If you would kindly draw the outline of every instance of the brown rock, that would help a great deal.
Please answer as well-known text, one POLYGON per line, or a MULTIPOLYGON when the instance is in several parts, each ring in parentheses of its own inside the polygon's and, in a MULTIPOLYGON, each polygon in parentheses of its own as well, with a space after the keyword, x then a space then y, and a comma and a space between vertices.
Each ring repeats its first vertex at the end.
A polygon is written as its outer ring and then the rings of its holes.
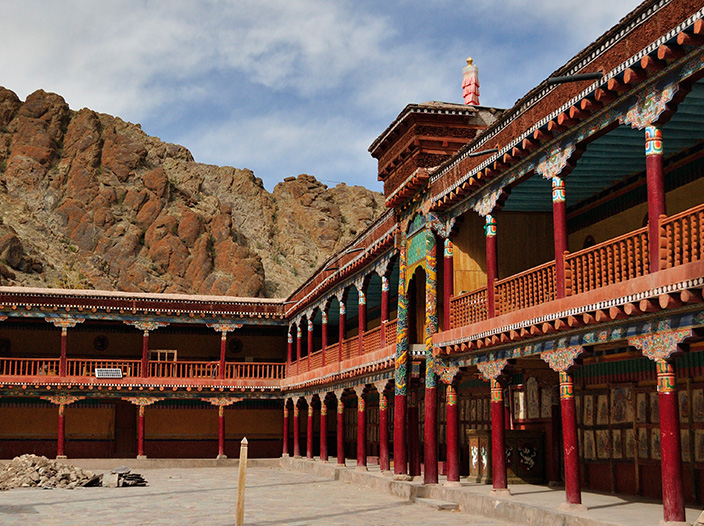
POLYGON ((24 250, 21 242, 15 233, 10 233, 0 238, 0 258, 4 261, 11 267, 17 269, 19 268, 24 254, 24 250))

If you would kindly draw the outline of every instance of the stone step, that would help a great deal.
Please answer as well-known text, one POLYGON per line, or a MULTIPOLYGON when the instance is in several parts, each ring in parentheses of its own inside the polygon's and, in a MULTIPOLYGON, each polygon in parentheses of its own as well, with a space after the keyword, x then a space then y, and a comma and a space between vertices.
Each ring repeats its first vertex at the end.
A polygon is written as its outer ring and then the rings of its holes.
POLYGON ((446 510, 455 511, 459 509, 458 504, 454 502, 446 501, 435 499, 418 497, 414 497, 413 500, 415 502, 439 510, 446 510))

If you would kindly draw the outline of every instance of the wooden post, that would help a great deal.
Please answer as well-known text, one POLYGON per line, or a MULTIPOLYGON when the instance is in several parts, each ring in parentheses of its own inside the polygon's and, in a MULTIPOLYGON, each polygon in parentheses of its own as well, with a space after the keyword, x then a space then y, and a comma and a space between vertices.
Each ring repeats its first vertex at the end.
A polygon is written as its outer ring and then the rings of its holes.
POLYGON ((241 443, 239 459, 238 493, 237 496, 236 522, 236 526, 244 526, 244 509, 245 489, 246 473, 248 450, 248 442, 245 436, 241 443))
POLYGON ((289 331, 287 335, 287 377, 292 375, 291 367, 292 361, 293 355, 292 357, 293 351, 293 334, 291 333, 291 329, 289 326, 289 331))
POLYGON ((344 436, 344 403, 342 399, 342 391, 337 396, 337 433, 336 437, 337 441, 337 466, 345 466, 344 436))
POLYGON ((342 362, 343 352, 343 342, 345 338, 346 329, 345 325, 346 311, 346 307, 343 299, 339 299, 339 310, 338 333, 338 363, 342 362))
POLYGON ((495 218, 491 214, 487 214, 485 219, 486 253, 487 290, 487 307, 488 317, 491 318, 495 316, 495 281, 498 276, 497 249, 496 236, 497 231, 495 218))
POLYGON ((327 407, 326 403, 325 394, 320 397, 321 401, 320 416, 320 460, 324 462, 328 462, 327 437, 327 407))
POLYGON ((294 402, 293 436, 293 454, 294 458, 300 458, 300 415, 299 417, 300 410, 298 402, 294 402))
POLYGON ((312 460, 313 458, 313 419, 314 417, 313 400, 311 396, 310 401, 307 400, 307 421, 306 444, 306 458, 312 460))
POLYGON ((560 393, 564 454, 564 467, 566 502, 565 508, 579 509, 583 508, 581 501, 581 491, 580 468, 578 454, 578 445, 575 403, 574 398, 572 374, 566 371, 560 371, 560 393))
POLYGON ((283 423, 283 438, 282 457, 289 457, 289 414, 288 409, 287 400, 284 400, 283 423))
POLYGON ((323 309, 321 312, 322 320, 321 350, 321 366, 325 368, 326 362, 326 348, 328 344, 328 315, 327 310, 323 309))
POLYGON ((302 330, 300 325, 303 321, 299 321, 299 324, 296 329, 296 374, 300 374, 300 365, 302 350, 302 330))
POLYGON ((451 299, 454 292, 454 261, 453 259, 454 247, 452 242, 448 236, 444 241, 443 262, 443 325, 442 329, 446 331, 451 329, 451 299))
POLYGON ((663 166, 663 154, 662 131, 658 126, 646 126, 645 132, 646 176, 648 204, 648 232, 650 273, 657 272, 660 268, 659 217, 666 214, 663 166))
POLYGON ((225 364, 226 352, 227 336, 227 332, 223 330, 221 333, 221 341, 219 363, 219 379, 225 379, 225 364))
POLYGON ((310 371, 311 369, 311 356, 314 351, 314 327, 312 318, 307 320, 307 370, 310 371))
POLYGON ((65 417, 64 412, 65 408, 65 404, 61 403, 58 409, 58 426, 57 449, 57 459, 64 459, 66 458, 64 450, 65 434, 65 417))
POLYGON ((366 423, 365 400, 363 392, 364 387, 357 389, 357 463, 356 470, 367 471, 366 438, 366 423))
POLYGON ((386 347, 386 327, 389 317, 389 277, 383 274, 381 277, 382 282, 381 295, 381 332, 380 336, 381 342, 381 348, 386 347))
POLYGON ((460 473, 459 428, 459 418, 457 402, 457 391, 451 382, 446 385, 446 422, 447 476, 447 485, 459 485, 460 477, 460 473))
POLYGON ((61 330, 60 351, 60 356, 59 375, 64 378, 67 374, 67 328, 62 326, 61 330))
POLYGON ((141 375, 143 379, 149 377, 149 363, 148 359, 149 337, 149 330, 144 330, 143 335, 143 344, 142 351, 141 368, 142 368, 141 375))
POLYGON ((380 469, 382 472, 389 471, 390 462, 389 461, 389 447, 388 424, 388 396, 383 389, 379 391, 379 436, 380 450, 379 459, 380 469))
POLYGON ((496 379, 491 379, 491 410, 492 458, 492 474, 493 486, 492 493, 506 494, 510 494, 507 485, 507 478, 505 448, 505 413, 503 397, 503 389, 500 382, 496 379))
POLYGON ((138 405, 138 453, 137 458, 140 459, 147 458, 144 451, 145 425, 145 405, 138 405))
POLYGON ((565 200, 565 189, 564 182, 560 177, 554 176, 552 180, 553 223, 554 233, 555 266, 556 298, 564 298, 566 294, 565 265, 565 258, 564 256, 568 249, 567 240, 566 207, 565 200))
POLYGON ((366 295, 363 284, 358 289, 358 355, 362 356, 364 350, 363 348, 364 334, 366 330, 366 295))
POLYGON ((224 412, 225 406, 220 405, 222 406, 218 406, 218 452, 217 459, 226 459, 227 457, 224 450, 225 446, 225 433, 224 412))

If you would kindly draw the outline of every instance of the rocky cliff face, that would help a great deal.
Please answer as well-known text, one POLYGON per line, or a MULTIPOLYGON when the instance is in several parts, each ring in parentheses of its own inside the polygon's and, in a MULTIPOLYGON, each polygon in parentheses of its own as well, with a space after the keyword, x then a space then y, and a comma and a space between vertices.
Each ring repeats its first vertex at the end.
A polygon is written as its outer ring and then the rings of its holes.
POLYGON ((325 259, 352 239, 383 211, 383 196, 361 187, 340 185, 330 189, 309 175, 287 178, 269 193, 251 171, 196 163, 187 149, 146 135, 139 126, 87 109, 71 111, 61 96, 37 90, 23 102, 12 92, 0 87, 0 284, 154 292, 170 292, 243 296, 285 297, 308 277, 325 259))

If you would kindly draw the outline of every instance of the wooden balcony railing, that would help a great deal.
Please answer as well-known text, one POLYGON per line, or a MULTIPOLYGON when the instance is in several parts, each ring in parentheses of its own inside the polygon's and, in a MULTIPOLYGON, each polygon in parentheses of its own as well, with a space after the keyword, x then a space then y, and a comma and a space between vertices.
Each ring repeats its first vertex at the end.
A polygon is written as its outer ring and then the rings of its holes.
POLYGON ((342 353, 341 360, 346 360, 358 355, 358 336, 354 336, 343 340, 342 345, 342 353))
POLYGON ((322 350, 315 352, 309 356, 308 360, 308 364, 309 370, 316 369, 322 367, 323 360, 323 355, 322 350))
POLYGON ((59 376, 59 358, 2 358, 0 361, 0 375, 7 376, 59 376))
MULTIPOLYGON (((180 361, 149 361, 149 368, 150 378, 196 378, 219 379, 219 362, 180 361)), ((124 377, 141 378, 141 360, 113 360, 67 359, 67 377, 74 377, 95 378, 95 368, 121 369, 124 377)), ((59 358, 0 358, 0 376, 59 376, 59 358)), ((232 379, 280 379, 284 377, 285 364, 281 363, 243 362, 241 363, 227 363, 225 370, 225 380, 232 379)))
POLYGON ((301 358, 301 359, 294 363, 292 371, 295 373, 302 373, 308 371, 308 357, 306 356, 301 358))
POLYGON ((395 345, 397 341, 397 321, 395 318, 394 320, 388 321, 386 325, 385 346, 395 345))
POLYGON ((471 292, 466 292, 451 298, 450 304, 451 314, 451 327, 457 327, 483 321, 487 319, 487 288, 483 287, 471 292))
POLYGON ((575 295, 647 274, 649 266, 647 227, 640 229, 577 252, 568 254, 565 259, 567 295, 575 295))
POLYGON ((91 377, 95 376, 95 368, 104 368, 121 369, 123 377, 137 377, 141 376, 141 360, 103 360, 81 359, 67 359, 67 376, 87 377, 91 377))
POLYGON ((672 216, 660 218, 661 256, 660 268, 670 268, 695 261, 704 259, 704 204, 672 216))
POLYGON ((381 347, 381 326, 365 331, 363 337, 363 354, 371 353, 380 349, 381 347))
POLYGON ((339 345, 336 343, 329 345, 324 349, 325 364, 327 365, 333 363, 337 363, 339 356, 339 345))
POLYGON ((496 314, 499 315, 532 307, 555 299, 556 288, 555 283, 555 265, 552 261, 496 282, 496 314))
POLYGON ((226 379, 280 379, 284 378, 286 364, 282 363, 254 362, 240 362, 236 363, 227 363, 225 368, 226 374, 226 379))

